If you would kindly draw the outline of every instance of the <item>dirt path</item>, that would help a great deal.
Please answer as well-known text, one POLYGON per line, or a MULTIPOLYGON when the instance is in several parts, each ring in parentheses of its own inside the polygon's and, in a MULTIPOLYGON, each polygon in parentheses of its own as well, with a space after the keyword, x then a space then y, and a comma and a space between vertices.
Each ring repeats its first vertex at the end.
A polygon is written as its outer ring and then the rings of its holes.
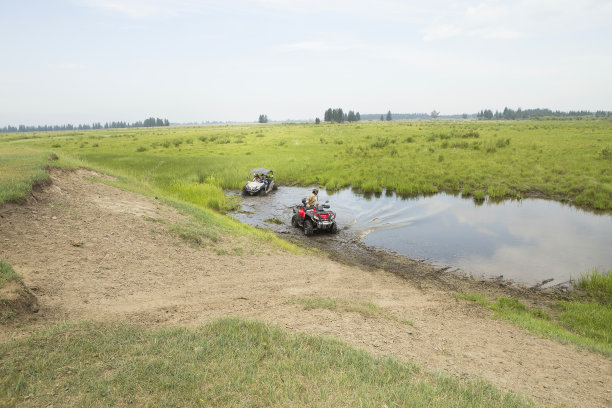
POLYGON ((481 377, 502 388, 532 396, 540 405, 563 404, 579 407, 612 407, 612 359, 535 337, 505 322, 490 320, 487 312, 467 302, 456 300, 452 293, 437 285, 417 284, 380 269, 366 269, 339 263, 321 257, 292 255, 245 240, 223 240, 212 247, 192 247, 168 231, 168 224, 185 222, 184 216, 152 199, 89 181, 88 177, 104 177, 84 170, 70 172, 52 171, 52 182, 24 205, 8 204, 0 209, 0 259, 12 264, 38 298, 40 310, 32 321, 20 327, 0 327, 0 342, 49 324, 66 320, 89 319, 103 321, 119 320, 148 326, 201 324, 217 317, 230 315, 265 321, 292 330, 332 336, 378 354, 387 354, 418 363, 426 370, 444 370, 460 376, 481 377), (354 305, 370 301, 384 309, 383 317, 371 317, 355 312, 334 312, 324 309, 304 310, 292 298, 329 297, 354 305), (399 319, 407 319, 415 325, 406 324, 399 319))

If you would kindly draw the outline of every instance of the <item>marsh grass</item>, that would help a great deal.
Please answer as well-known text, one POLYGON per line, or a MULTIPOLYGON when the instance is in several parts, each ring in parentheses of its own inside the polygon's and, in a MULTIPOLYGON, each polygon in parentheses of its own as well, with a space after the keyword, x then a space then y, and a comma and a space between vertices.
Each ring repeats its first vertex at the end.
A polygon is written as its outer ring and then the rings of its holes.
POLYGON ((295 407, 411 406, 416 407, 446 406, 461 407, 533 407, 533 402, 514 394, 498 390, 488 383, 425 372, 415 365, 386 357, 375 357, 335 340, 301 334, 289 334, 273 326, 226 317, 198 328, 168 328, 153 330, 120 324, 83 323, 58 325, 27 338, 0 345, 0 401, 9 406, 35 407, 46 406, 110 406, 201 407, 205 406, 248 407, 276 406, 295 407))
POLYGON ((593 269, 582 274, 581 277, 574 282, 574 287, 585 291, 587 295, 607 305, 612 306, 612 270, 609 269, 601 271, 594 267, 593 269))
POLYGON ((217 185, 205 182, 201 183, 199 178, 197 183, 177 182, 173 183, 167 186, 161 187, 171 196, 177 199, 206 208, 210 208, 222 212, 233 210, 238 208, 238 201, 233 197, 225 195, 222 189, 217 185))
MULTIPOLYGON (((62 154, 75 155, 90 167, 103 168, 136 179, 148 174, 151 185, 158 188, 195 181, 198 174, 217 177, 221 189, 240 189, 249 170, 256 167, 273 168, 278 185, 311 185, 323 180, 335 180, 334 185, 351 186, 357 191, 376 193, 381 190, 391 190, 415 195, 426 194, 432 190, 453 193, 463 192, 477 197, 476 190, 493 191, 503 185, 507 191, 496 195, 503 197, 528 197, 535 195, 572 203, 577 206, 612 211, 612 175, 608 159, 612 137, 607 120, 546 121, 545 126, 535 121, 479 122, 445 121, 419 122, 418 127, 406 122, 364 122, 357 126, 350 124, 285 124, 183 127, 157 129, 112 129, 87 131, 80 135, 64 132, 50 132, 41 137, 23 134, 21 140, 0 136, 0 143, 8 139, 11 143, 43 150, 57 144, 62 154), (84 136, 94 137, 100 146, 77 148, 84 136), (151 146, 161 146, 137 153, 138 146, 151 146), (466 186, 471 186, 472 191, 466 192, 466 186), (198 143, 186 142, 196 139, 198 143)), ((202 194, 211 194, 211 199, 197 199, 198 204, 222 211, 225 205, 214 190, 206 190, 202 194)))
MULTIPOLYGON (((473 199, 476 201, 484 201, 486 197, 484 191, 479 189, 473 192, 473 199)), ((466 192, 468 192, 467 190, 466 192)))

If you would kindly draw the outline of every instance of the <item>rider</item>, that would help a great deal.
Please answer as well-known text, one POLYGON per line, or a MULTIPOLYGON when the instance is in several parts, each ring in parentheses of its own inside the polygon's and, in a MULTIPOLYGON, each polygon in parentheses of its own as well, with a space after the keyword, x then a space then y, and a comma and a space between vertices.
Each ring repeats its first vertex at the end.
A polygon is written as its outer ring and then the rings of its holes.
POLYGON ((317 205, 318 204, 317 197, 318 193, 318 189, 314 188, 316 189, 313 189, 311 194, 307 197, 306 202, 306 206, 309 207, 313 207, 317 205))

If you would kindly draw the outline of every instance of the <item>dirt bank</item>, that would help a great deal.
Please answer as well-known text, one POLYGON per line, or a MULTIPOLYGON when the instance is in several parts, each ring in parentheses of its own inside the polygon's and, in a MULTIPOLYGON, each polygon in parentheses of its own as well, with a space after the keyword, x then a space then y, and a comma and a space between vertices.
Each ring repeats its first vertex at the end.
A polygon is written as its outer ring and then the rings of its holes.
POLYGON ((531 396, 540 404, 560 404, 595 407, 612 406, 612 360, 534 336, 505 322, 490 320, 487 312, 467 302, 457 301, 453 295, 456 283, 420 274, 417 265, 406 261, 404 274, 414 278, 407 279, 373 265, 362 267, 311 255, 290 255, 248 240, 224 239, 195 248, 169 231, 169 225, 185 222, 187 218, 155 200, 87 180, 91 177, 104 177, 85 170, 70 172, 55 170, 51 172, 52 184, 37 192, 24 204, 9 204, 0 208, 0 259, 10 263, 37 297, 40 310, 28 322, 12 326, 0 326, 0 341, 6 341, 49 324, 66 320, 90 319, 101 321, 120 320, 149 327, 163 325, 198 325, 217 317, 230 315, 272 323, 290 330, 329 335, 378 354, 387 354, 418 363, 428 370, 444 370, 460 376, 482 377, 502 388, 531 396), (371 302, 383 308, 387 317, 370 317, 357 312, 335 312, 319 309, 306 311, 293 300, 297 297, 331 297, 350 304, 371 302), (401 319, 407 319, 415 325, 403 324, 401 319))

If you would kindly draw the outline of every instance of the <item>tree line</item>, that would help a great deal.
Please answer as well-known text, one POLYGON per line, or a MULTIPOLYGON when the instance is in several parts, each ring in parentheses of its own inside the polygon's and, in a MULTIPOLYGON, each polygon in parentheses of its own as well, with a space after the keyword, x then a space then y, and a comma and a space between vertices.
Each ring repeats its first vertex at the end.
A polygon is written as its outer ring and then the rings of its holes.
POLYGON ((11 125, 0 128, 0 132, 8 133, 19 132, 33 132, 79 130, 102 129, 120 128, 141 127, 154 127, 169 126, 170 122, 166 119, 150 117, 143 121, 139 121, 132 123, 122 121, 106 122, 103 126, 99 121, 91 124, 80 124, 76 126, 71 124, 57 125, 51 125, 25 126, 27 125, 11 126, 11 125))
POLYGON ((349 122, 353 122, 360 121, 361 117, 359 112, 355 112, 351 110, 346 114, 341 108, 334 109, 330 108, 324 112, 324 122, 334 122, 338 123, 349 122))
POLYGON ((564 112, 559 110, 555 111, 546 108, 528 109, 523 110, 519 107, 516 111, 512 109, 505 107, 503 111, 493 111, 489 109, 482 110, 475 116, 480 120, 512 120, 527 119, 543 117, 582 117, 586 116, 603 117, 612 117, 612 111, 604 111, 600 110, 595 112, 587 111, 572 111, 564 112))

